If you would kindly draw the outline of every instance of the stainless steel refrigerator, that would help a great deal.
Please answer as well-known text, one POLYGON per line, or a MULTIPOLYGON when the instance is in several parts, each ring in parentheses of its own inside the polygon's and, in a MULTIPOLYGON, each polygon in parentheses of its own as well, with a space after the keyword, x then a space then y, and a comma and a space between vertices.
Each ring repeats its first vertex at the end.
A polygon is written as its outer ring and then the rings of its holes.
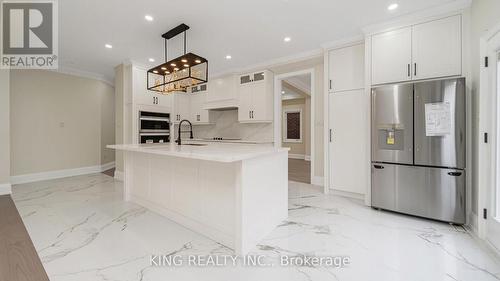
POLYGON ((465 224, 466 201, 465 176, 466 139, 465 126, 466 122, 465 93, 465 78, 459 78, 425 82, 380 86, 372 89, 372 170, 371 178, 372 184, 372 206, 378 208, 459 224, 465 224))

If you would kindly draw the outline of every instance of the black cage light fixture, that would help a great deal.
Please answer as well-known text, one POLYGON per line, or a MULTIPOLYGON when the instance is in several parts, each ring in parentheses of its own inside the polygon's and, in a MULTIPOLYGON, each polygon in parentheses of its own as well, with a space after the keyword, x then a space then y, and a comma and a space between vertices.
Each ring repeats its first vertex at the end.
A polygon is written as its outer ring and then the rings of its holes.
POLYGON ((147 89, 150 90, 160 92, 166 94, 177 91, 187 92, 187 88, 200 84, 208 82, 208 63, 207 59, 192 53, 186 53, 186 31, 190 28, 185 24, 180 24, 180 25, 163 34, 162 37, 165 43, 165 63, 152 68, 147 71, 147 89), (184 54, 172 60, 168 61, 168 40, 182 33, 184 36, 184 54))

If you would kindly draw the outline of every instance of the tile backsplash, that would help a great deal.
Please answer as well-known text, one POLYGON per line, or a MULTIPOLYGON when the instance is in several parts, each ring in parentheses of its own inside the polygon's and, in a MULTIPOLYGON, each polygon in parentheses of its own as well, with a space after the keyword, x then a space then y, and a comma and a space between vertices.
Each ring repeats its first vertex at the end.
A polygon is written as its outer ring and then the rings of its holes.
POLYGON ((238 121, 238 110, 228 110, 224 111, 209 111, 210 117, 211 125, 197 125, 193 126, 194 138, 211 138, 215 137, 234 138, 240 138, 244 140, 254 141, 273 142, 273 123, 258 123, 254 124, 240 123, 238 121))

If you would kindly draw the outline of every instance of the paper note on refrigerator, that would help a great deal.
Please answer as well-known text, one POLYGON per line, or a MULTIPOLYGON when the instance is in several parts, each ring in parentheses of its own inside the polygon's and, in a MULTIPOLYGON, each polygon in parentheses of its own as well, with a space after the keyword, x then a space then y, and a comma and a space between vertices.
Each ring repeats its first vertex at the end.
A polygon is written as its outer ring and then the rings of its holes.
POLYGON ((450 102, 442 102, 440 103, 429 103, 425 104, 425 122, 426 136, 442 136, 451 134, 451 125, 452 127, 451 117, 450 102))

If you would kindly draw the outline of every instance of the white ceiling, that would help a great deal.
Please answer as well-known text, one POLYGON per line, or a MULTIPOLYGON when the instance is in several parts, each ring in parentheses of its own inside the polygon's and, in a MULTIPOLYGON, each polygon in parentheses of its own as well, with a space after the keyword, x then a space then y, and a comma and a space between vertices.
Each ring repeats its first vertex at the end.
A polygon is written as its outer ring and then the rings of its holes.
MULTIPOLYGON (((205 57, 209 60, 209 72, 218 74, 280 58, 318 49, 321 44, 361 34, 361 28, 409 13, 454 1, 450 0, 264 0, 243 1, 239 0, 70 0, 59 0, 59 49, 60 65, 103 75, 109 79, 113 79, 115 66, 129 60, 150 66, 163 62, 163 41, 160 35, 183 22, 192 27, 188 32, 188 50, 205 57), (387 5, 396 1, 400 7, 395 11, 387 11, 387 5), (148 22, 143 18, 147 14, 154 16, 154 22, 148 22), (288 43, 283 42, 284 36, 289 36, 293 39, 288 43), (113 49, 103 48, 106 43, 113 44, 113 49), (157 62, 149 63, 147 58, 154 58, 157 62), (232 55, 232 60, 224 59, 227 54, 232 55)), ((172 42, 171 57, 180 55, 180 42, 172 42)))
POLYGON ((311 94, 311 74, 302 74, 304 75, 299 75, 286 78, 282 80, 282 100, 301 99, 308 98, 311 94))

